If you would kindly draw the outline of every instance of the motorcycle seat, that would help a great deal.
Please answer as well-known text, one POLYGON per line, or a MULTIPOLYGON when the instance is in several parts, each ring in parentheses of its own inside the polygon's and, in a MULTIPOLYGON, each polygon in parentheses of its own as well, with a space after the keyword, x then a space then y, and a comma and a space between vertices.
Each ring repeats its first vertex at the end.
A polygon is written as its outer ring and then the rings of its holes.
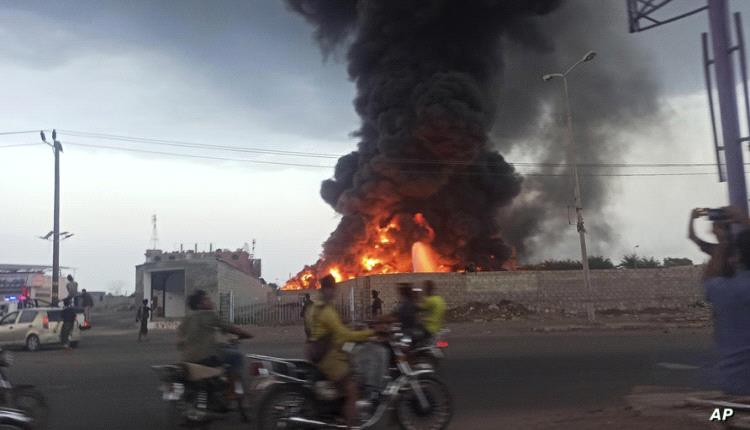
POLYGON ((191 382, 220 377, 224 372, 223 367, 211 367, 194 363, 185 362, 184 365, 186 372, 186 379, 191 382))

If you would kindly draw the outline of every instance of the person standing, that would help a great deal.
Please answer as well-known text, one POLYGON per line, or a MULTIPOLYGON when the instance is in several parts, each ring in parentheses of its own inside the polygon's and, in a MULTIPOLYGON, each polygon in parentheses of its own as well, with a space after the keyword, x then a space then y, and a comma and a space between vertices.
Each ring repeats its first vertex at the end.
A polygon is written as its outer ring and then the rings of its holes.
MULTIPOLYGON (((750 375, 750 314, 747 310, 750 305, 750 230, 744 229, 733 237, 730 228, 714 228, 718 242, 710 260, 706 267, 703 282, 707 299, 712 305, 714 317, 714 336, 720 359, 716 368, 719 387, 727 394, 745 396, 750 395, 750 379, 746 376, 750 375)), ((730 216, 730 223, 736 225, 748 225, 748 219, 737 209, 731 207, 726 209, 730 216)))
POLYGON ((81 301, 84 309, 84 315, 85 321, 90 322, 91 309, 95 305, 92 296, 88 293, 86 289, 82 289, 81 301))
POLYGON ((61 342, 66 350, 71 350, 70 341, 70 337, 73 330, 76 319, 76 315, 75 308, 73 307, 70 299, 66 298, 63 302, 64 307, 61 312, 62 322, 62 326, 61 330, 60 337, 61 342))
POLYGON ((67 278, 66 288, 68 295, 66 298, 70 300, 73 305, 77 305, 78 285, 73 276, 69 274, 67 278))
POLYGON ((379 297, 379 293, 376 289, 371 292, 372 298, 371 305, 371 309, 372 317, 374 318, 378 317, 382 315, 382 309, 383 301, 379 297))
POLYGON ((142 304, 139 308, 137 314, 136 321, 140 323, 140 328, 138 338, 139 343, 143 338, 147 338, 148 332, 148 322, 151 315, 151 309, 148 305, 148 299, 144 299, 142 304))
POLYGON ((308 311, 314 304, 314 302, 311 298, 309 293, 306 293, 303 298, 302 307, 300 315, 303 320, 305 334, 307 339, 309 339, 311 334, 311 329, 307 319, 306 315, 308 311))

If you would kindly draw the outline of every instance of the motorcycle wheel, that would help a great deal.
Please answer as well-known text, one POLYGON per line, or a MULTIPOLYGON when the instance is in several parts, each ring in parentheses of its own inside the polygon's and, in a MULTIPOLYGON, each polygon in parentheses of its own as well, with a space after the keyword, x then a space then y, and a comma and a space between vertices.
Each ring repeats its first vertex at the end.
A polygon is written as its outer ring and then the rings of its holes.
POLYGON ((401 428, 405 430, 444 430, 450 422, 453 414, 452 401, 449 390, 443 382, 433 376, 419 377, 418 382, 428 402, 428 408, 423 410, 417 397, 413 390, 409 389, 401 395, 396 404, 396 416, 401 428))
POLYGON ((14 389, 13 398, 15 407, 23 411, 29 416, 33 418, 35 423, 35 428, 45 429, 48 423, 49 409, 45 396, 39 390, 29 387, 19 387, 14 389))
POLYGON ((259 430, 275 430, 279 428, 292 429, 289 423, 284 423, 283 419, 295 416, 310 417, 313 409, 311 400, 302 390, 284 387, 273 392, 263 403, 259 409, 257 425, 259 430))

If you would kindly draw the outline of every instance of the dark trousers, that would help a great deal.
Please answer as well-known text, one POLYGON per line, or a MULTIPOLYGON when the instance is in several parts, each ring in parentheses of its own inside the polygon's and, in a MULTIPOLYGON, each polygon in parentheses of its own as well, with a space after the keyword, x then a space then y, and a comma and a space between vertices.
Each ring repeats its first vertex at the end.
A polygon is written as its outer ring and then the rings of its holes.
POLYGON ((74 325, 74 321, 64 321, 61 328, 60 337, 61 343, 65 346, 69 345, 70 336, 72 332, 74 325))

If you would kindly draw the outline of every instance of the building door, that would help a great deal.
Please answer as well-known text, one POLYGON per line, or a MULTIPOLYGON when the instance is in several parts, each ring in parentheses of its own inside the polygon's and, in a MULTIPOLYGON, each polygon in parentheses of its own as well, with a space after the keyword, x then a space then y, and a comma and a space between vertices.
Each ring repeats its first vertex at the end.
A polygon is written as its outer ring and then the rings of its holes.
POLYGON ((153 316, 157 318, 177 318, 185 316, 186 299, 185 294, 185 270, 151 271, 151 300, 153 312, 153 316))

